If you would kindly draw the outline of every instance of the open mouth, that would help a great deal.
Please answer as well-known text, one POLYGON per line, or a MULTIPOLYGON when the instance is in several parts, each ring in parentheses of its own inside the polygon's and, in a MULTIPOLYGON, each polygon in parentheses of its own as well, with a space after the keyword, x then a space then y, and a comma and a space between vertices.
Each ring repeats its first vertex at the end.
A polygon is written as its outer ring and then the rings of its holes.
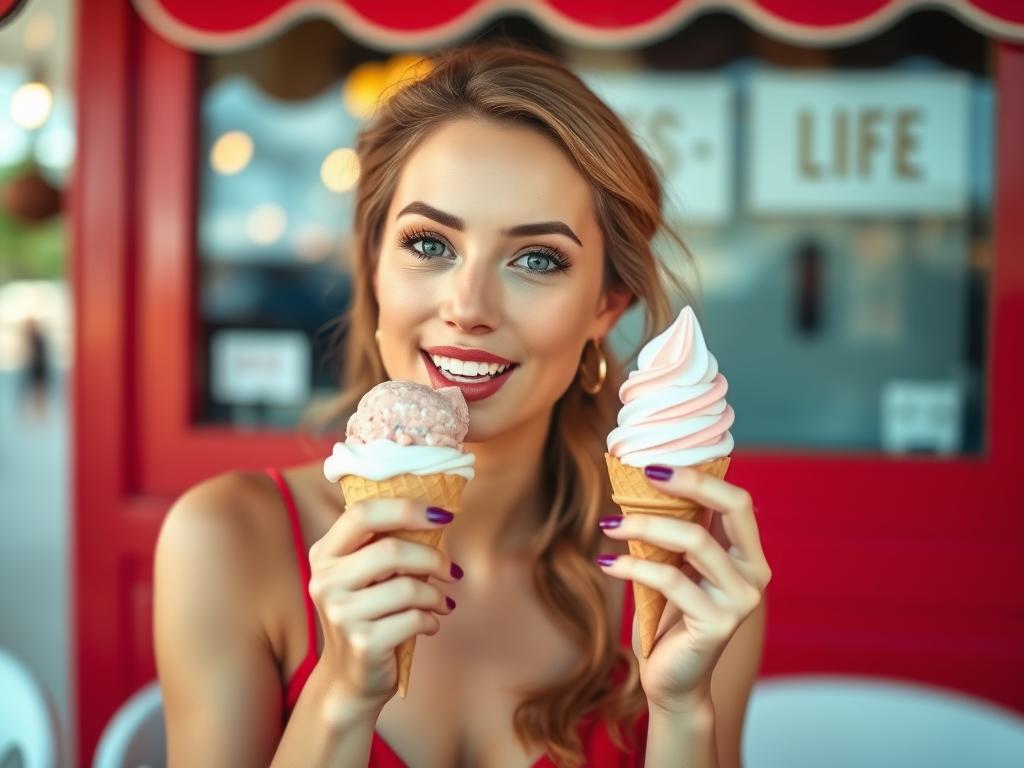
POLYGON ((442 377, 454 383, 484 383, 504 377, 517 367, 515 363, 506 365, 465 362, 450 358, 429 355, 424 349, 420 352, 442 377))

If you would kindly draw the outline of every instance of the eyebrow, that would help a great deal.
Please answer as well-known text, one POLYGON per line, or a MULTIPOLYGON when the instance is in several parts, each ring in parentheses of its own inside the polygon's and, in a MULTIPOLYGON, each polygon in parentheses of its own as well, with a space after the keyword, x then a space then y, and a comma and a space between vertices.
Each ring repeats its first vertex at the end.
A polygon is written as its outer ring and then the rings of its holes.
MULTIPOLYGON (((569 226, 560 221, 552 221, 519 225, 503 230, 502 234, 508 236, 528 236, 546 234, 560 234, 570 238, 582 247, 580 239, 569 226)), ((421 201, 416 201, 409 204, 398 213, 397 218, 407 214, 419 214, 432 219, 443 225, 462 232, 465 228, 465 222, 456 216, 437 209, 421 201)))

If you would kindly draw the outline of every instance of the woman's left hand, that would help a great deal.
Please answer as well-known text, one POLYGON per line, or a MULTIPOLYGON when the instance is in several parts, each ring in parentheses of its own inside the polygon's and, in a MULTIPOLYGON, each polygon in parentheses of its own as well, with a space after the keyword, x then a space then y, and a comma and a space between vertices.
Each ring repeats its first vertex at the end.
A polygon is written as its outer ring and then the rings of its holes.
POLYGON ((668 599, 660 627, 664 627, 646 660, 640 651, 635 618, 633 647, 639 661, 640 679, 650 707, 670 712, 683 712, 709 701, 711 674, 724 648, 739 626, 759 605, 772 574, 762 549, 751 497, 745 490, 720 479, 686 468, 676 468, 668 480, 648 479, 654 487, 665 494, 693 500, 712 512, 711 530, 700 524, 659 515, 634 513, 623 517, 619 526, 604 529, 609 538, 642 540, 667 550, 684 553, 687 561, 682 568, 623 555, 603 569, 610 575, 633 581, 661 592, 668 599))

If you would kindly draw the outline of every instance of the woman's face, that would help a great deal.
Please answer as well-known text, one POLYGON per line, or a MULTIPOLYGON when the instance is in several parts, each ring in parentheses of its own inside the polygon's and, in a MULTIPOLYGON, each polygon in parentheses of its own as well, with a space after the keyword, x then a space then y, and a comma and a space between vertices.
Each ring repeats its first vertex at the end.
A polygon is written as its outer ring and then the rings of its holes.
POLYGON ((603 242, 588 183, 554 142, 532 128, 461 118, 436 128, 411 154, 402 171, 386 222, 374 282, 379 308, 380 343, 384 364, 390 379, 405 379, 436 387, 452 384, 425 350, 441 346, 484 351, 515 364, 497 391, 476 400, 480 390, 465 389, 472 417, 468 442, 481 442, 547 412, 573 381, 586 340, 605 336, 626 306, 628 295, 602 292, 603 242))

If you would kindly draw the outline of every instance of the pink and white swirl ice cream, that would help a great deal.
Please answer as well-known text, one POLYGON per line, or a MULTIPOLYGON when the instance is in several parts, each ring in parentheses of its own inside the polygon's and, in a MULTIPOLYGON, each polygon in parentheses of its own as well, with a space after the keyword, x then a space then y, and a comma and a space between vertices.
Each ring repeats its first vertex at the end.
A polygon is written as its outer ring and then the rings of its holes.
POLYGON ((345 441, 336 443, 324 464, 324 476, 333 484, 348 474, 380 482, 401 474, 430 475, 449 473, 471 480, 474 476, 474 454, 463 451, 463 442, 469 427, 469 407, 457 386, 436 389, 410 381, 386 381, 374 387, 363 396, 347 425, 345 441))
POLYGON ((726 403, 727 381, 719 370, 716 358, 707 348, 699 323, 691 307, 686 306, 672 325, 645 345, 638 357, 638 367, 621 386, 619 396, 623 405, 618 414, 617 425, 607 437, 608 453, 625 465, 637 467, 653 464, 681 467, 697 465, 730 455, 735 444, 729 430, 735 419, 733 408, 726 403))
MULTIPOLYGON (((661 492, 646 479, 643 467, 653 464, 675 467, 689 466, 718 479, 724 478, 730 464, 734 441, 730 431, 736 415, 725 399, 728 385, 713 354, 709 352, 693 310, 687 305, 670 327, 646 344, 638 357, 638 365, 618 391, 623 405, 618 414, 617 426, 608 434, 606 459, 614 500, 625 515, 638 514, 667 516, 708 527, 711 514, 697 501, 661 492)), ((634 581, 634 593, 642 656, 649 657, 666 604, 664 593, 634 581)), ((629 539, 630 555, 648 561, 682 567, 686 556, 643 540, 629 539)))

